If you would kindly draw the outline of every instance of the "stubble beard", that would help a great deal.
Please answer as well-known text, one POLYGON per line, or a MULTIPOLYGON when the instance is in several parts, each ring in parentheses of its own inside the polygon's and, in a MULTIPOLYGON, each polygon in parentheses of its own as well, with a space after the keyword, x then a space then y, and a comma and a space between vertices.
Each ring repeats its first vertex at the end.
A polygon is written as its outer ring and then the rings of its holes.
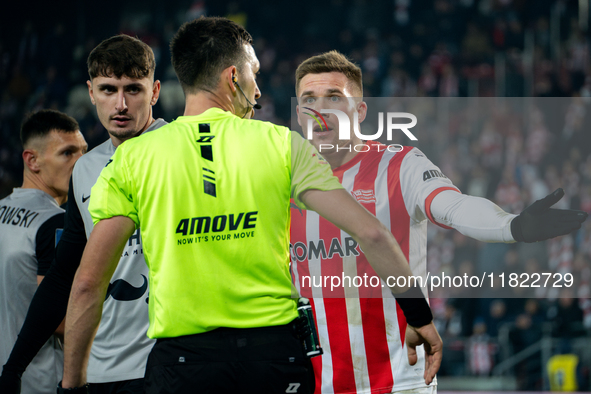
POLYGON ((141 134, 141 131, 131 130, 108 130, 109 134, 113 136, 122 141, 124 141, 135 137, 141 134))

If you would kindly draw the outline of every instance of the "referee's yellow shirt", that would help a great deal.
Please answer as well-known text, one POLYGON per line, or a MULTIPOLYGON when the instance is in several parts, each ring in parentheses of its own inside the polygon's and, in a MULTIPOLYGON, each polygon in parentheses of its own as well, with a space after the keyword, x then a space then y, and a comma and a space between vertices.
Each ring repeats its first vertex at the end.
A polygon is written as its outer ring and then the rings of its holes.
POLYGON ((205 332, 220 327, 242 328, 283 325, 297 317, 289 270, 289 251, 290 197, 303 207, 297 196, 307 189, 334 190, 342 187, 328 165, 311 145, 298 134, 283 127, 266 122, 243 119, 217 108, 212 108, 200 115, 181 117, 168 125, 123 143, 118 149, 92 189, 89 210, 95 223, 102 219, 118 216, 130 217, 141 230, 144 255, 150 270, 149 327, 148 336, 152 338, 174 337, 205 332))

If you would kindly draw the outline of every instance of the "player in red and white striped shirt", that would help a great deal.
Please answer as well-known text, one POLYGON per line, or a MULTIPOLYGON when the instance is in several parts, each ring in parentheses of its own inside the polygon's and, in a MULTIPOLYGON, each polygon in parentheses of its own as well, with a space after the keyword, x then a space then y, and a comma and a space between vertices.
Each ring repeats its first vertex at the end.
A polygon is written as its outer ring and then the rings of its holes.
MULTIPOLYGON (((417 393, 435 393, 436 381, 427 386, 423 378, 424 350, 418 347, 419 362, 413 366, 409 365, 405 343, 406 320, 388 287, 374 286, 380 281, 358 246, 351 237, 311 211, 301 210, 292 204, 291 245, 293 280, 301 295, 312 300, 321 344, 325 355, 312 359, 315 368, 317 393, 389 393, 410 390, 417 393), (367 277, 361 286, 355 284, 337 285, 336 277, 362 278, 367 277)), ((540 201, 546 210, 518 216, 507 213, 486 199, 463 195, 420 150, 409 146, 398 152, 374 141, 363 141, 354 135, 351 121, 352 140, 338 140, 338 120, 333 114, 322 114, 326 123, 313 121, 313 143, 328 162, 345 188, 392 232, 409 262, 413 274, 426 277, 427 219, 445 228, 454 228, 466 235, 486 242, 514 242, 515 238, 529 242, 559 235, 558 230, 553 233, 540 223, 555 219, 556 212, 573 212, 546 209, 562 196, 555 193, 540 201)), ((345 112, 352 121, 357 111, 359 124, 365 119, 367 107, 362 98, 361 70, 339 53, 333 51, 305 60, 296 70, 296 91, 298 98, 298 121, 307 135, 306 127, 312 113, 321 109, 337 109, 345 112)), ((576 212, 569 215, 569 227, 559 229, 564 233, 572 231, 586 218, 576 212)))

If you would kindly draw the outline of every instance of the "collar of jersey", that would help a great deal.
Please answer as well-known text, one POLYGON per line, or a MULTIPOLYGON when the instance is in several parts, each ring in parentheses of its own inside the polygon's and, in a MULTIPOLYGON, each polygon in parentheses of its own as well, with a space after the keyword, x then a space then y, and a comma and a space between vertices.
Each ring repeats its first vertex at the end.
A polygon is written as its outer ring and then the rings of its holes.
POLYGON ((198 115, 186 116, 179 116, 176 121, 184 121, 189 122, 193 121, 196 117, 209 119, 213 119, 232 116, 236 116, 230 112, 229 112, 217 107, 213 107, 209 109, 198 115))
MULTIPOLYGON (((333 170, 333 174, 343 172, 349 169, 355 165, 359 162, 364 158, 364 154, 369 152, 359 152, 350 160, 344 164, 334 169, 333 170)), ((368 145, 372 147, 372 149, 374 145, 381 145, 381 143, 377 141, 367 140, 369 141, 364 141, 366 145, 368 145)))
POLYGON ((13 188, 13 195, 16 196, 20 196, 30 194, 37 195, 50 201, 55 205, 59 207, 59 206, 54 198, 50 195, 44 191, 39 189, 33 188, 26 188, 16 187, 18 188, 13 188))

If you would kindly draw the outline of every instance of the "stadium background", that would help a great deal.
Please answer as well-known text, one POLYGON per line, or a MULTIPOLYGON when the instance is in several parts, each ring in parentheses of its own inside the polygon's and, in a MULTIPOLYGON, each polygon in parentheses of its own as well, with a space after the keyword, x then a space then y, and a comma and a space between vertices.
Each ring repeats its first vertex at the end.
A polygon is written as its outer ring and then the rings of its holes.
MULTIPOLYGON (((183 113, 184 99, 170 64, 168 42, 182 22, 204 15, 226 16, 245 26, 254 37, 254 45, 262 65, 257 81, 263 94, 257 118, 290 125, 290 98, 294 96, 294 70, 308 56, 335 48, 344 53, 363 68, 365 97, 523 97, 560 97, 564 107, 551 123, 546 109, 532 122, 514 114, 510 124, 492 121, 467 131, 452 127, 434 130, 417 144, 464 193, 490 198, 506 210, 517 213, 533 201, 560 186, 568 192, 560 207, 591 211, 591 132, 580 125, 590 124, 591 74, 588 0, 394 0, 375 2, 360 0, 336 0, 283 5, 271 0, 231 1, 167 1, 146 0, 121 3, 73 1, 15 4, 0 15, 0 199, 22 183, 21 149, 18 134, 23 115, 42 108, 56 108, 76 117, 91 148, 108 138, 88 98, 86 60, 89 51, 105 38, 121 32, 140 37, 154 49, 157 63, 156 77, 162 81, 162 94, 153 114, 170 121, 183 113), (524 154, 516 158, 514 144, 521 144, 524 154), (582 121, 576 126, 569 123, 575 114, 582 121)), ((457 233, 429 225, 428 264, 450 272, 479 272, 488 268, 501 272, 572 272, 579 282, 576 289, 534 299, 516 298, 506 290, 483 298, 445 298, 432 300, 436 321, 445 344, 444 362, 439 375, 441 390, 549 390, 548 367, 556 384, 564 383, 570 373, 576 376, 579 390, 591 390, 591 219, 580 232, 543 243, 516 245, 478 243, 457 233), (570 353, 578 356, 577 368, 572 367, 551 356, 570 353)))

